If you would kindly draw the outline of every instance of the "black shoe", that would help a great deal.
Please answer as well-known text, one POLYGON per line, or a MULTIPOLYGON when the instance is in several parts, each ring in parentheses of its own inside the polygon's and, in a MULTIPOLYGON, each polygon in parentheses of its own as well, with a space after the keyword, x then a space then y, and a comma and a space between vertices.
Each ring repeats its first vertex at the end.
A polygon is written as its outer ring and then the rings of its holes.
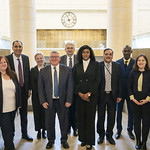
POLYGON ((46 135, 45 130, 42 130, 42 138, 46 139, 47 136, 46 135))
POLYGON ((37 134, 37 139, 41 139, 41 131, 39 130, 37 134))
POLYGON ((51 149, 52 148, 54 143, 51 141, 49 141, 46 146, 46 149, 51 149))
POLYGON ((33 142, 33 138, 28 135, 24 136, 21 136, 23 137, 21 138, 31 142, 32 140, 33 142))
POLYGON ((141 149, 142 150, 147 150, 146 142, 142 142, 141 149))
POLYGON ((67 141, 61 143, 63 147, 63 148, 68 149, 69 147, 69 145, 67 141))
POLYGON ((135 138, 134 133, 133 135, 132 131, 128 131, 128 134, 131 139, 134 140, 135 138))
POLYGON ((116 139, 119 139, 121 135, 121 132, 117 132, 115 136, 116 139))
POLYGON ((106 139, 110 144, 115 145, 115 143, 114 139, 110 136, 106 136, 106 139))
POLYGON ((91 150, 92 149, 92 145, 87 145, 86 148, 86 150, 91 150))
POLYGON ((87 144, 84 142, 83 142, 81 143, 81 147, 83 147, 87 144))
POLYGON ((77 129, 75 130, 74 131, 73 135, 76 136, 78 136, 78 130, 77 129))
POLYGON ((141 142, 142 141, 138 140, 137 139, 135 148, 139 150, 141 149, 141 142))
POLYGON ((104 140, 104 136, 100 136, 97 141, 98 144, 102 144, 104 140))

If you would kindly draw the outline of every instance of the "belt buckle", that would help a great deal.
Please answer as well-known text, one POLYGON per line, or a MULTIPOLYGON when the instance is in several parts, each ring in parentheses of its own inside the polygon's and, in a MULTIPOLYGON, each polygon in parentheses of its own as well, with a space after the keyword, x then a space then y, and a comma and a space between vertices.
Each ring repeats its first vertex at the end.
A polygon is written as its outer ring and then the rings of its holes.
POLYGON ((110 91, 106 91, 106 94, 110 94, 110 91))

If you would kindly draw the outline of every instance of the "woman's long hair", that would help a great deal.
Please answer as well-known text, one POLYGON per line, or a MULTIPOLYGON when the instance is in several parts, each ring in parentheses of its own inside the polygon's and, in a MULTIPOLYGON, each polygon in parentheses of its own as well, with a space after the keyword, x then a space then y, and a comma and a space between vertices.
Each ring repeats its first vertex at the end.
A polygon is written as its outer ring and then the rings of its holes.
POLYGON ((79 62, 82 63, 82 58, 83 60, 82 55, 82 53, 84 49, 88 49, 90 52, 90 59, 93 61, 95 61, 95 56, 93 51, 91 47, 87 45, 84 45, 80 47, 78 51, 77 56, 79 62))
POLYGON ((0 56, 0 62, 3 57, 5 59, 7 64, 6 73, 11 79, 14 79, 16 77, 16 73, 12 70, 11 70, 8 59, 6 57, 2 56, 0 56))

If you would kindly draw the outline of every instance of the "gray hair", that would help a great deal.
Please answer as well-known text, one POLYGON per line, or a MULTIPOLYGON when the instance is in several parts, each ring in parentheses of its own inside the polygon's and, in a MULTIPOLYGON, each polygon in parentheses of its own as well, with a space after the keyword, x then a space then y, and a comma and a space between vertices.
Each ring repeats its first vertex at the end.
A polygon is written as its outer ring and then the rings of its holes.
POLYGON ((51 51, 50 53, 50 57, 52 53, 57 53, 59 56, 59 52, 57 51, 51 51))
POLYGON ((70 40, 66 41, 65 42, 65 50, 67 46, 68 45, 70 44, 74 46, 75 49, 75 46, 74 41, 68 41, 70 40))
POLYGON ((38 55, 42 55, 43 59, 44 58, 44 54, 41 52, 37 52, 34 57, 36 59, 37 54, 38 55))

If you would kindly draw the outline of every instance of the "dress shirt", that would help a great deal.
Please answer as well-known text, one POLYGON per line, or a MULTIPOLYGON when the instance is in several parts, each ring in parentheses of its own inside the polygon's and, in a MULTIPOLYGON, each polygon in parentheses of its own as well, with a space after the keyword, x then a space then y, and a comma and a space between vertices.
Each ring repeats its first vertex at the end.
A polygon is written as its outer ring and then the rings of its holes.
MULTIPOLYGON (((52 88, 53 86, 52 97, 53 99, 58 99, 59 97, 59 96, 56 98, 54 95, 54 67, 55 66, 51 65, 51 69, 52 77, 52 85, 53 83, 52 88)), ((59 83, 59 63, 56 67, 57 75, 58 85, 59 83)))
POLYGON ((86 71, 90 61, 90 57, 89 59, 85 61, 84 59, 83 62, 83 69, 85 73, 86 71))
POLYGON ((127 67, 129 65, 131 58, 130 58, 127 60, 124 58, 123 57, 124 63, 125 65, 126 60, 127 62, 127 67))
POLYGON ((21 56, 18 58, 14 55, 14 52, 13 55, 13 59, 14 63, 15 71, 17 75, 18 81, 19 79, 18 65, 19 61, 17 59, 20 59, 21 66, 22 70, 23 82, 24 84, 24 77, 23 66, 22 57, 21 56))
POLYGON ((72 58, 72 68, 74 65, 74 55, 71 56, 73 57, 69 57, 67 54, 67 66, 69 67, 70 58, 72 58))
MULTIPOLYGON (((106 80, 106 75, 108 71, 107 70, 107 64, 109 64, 104 61, 104 64, 105 68, 104 66, 105 72, 105 78, 106 80)), ((109 69, 110 73, 110 77, 112 73, 112 62, 109 63, 110 67, 109 69)), ((111 83, 110 85, 110 92, 111 90, 111 83)), ((111 82, 111 77, 110 79, 110 84, 111 82)), ((105 81, 105 85, 106 83, 108 81, 105 81)))

